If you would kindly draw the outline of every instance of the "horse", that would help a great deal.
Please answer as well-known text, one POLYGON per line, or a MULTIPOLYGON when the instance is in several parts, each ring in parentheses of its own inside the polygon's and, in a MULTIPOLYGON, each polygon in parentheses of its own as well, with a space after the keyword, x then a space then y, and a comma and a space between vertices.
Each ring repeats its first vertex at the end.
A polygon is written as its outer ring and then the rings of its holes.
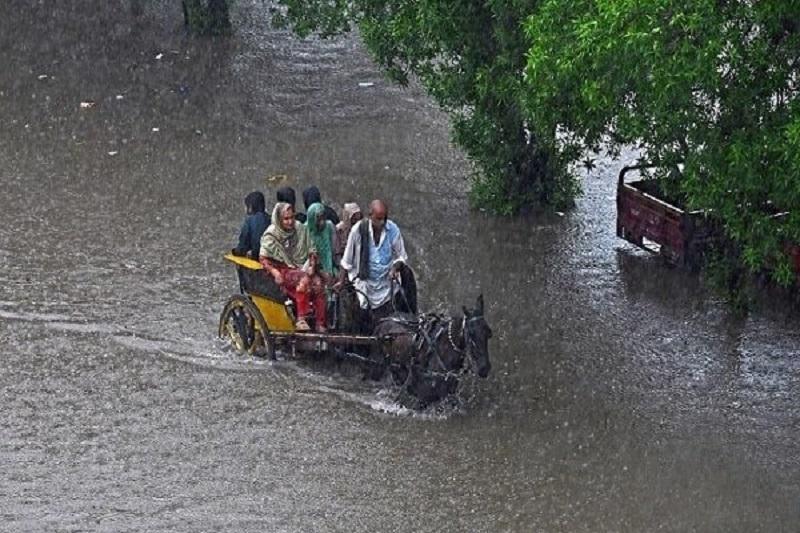
POLYGON ((417 317, 402 313, 397 313, 379 321, 372 334, 382 341, 373 350, 369 357, 373 363, 371 377, 381 379, 389 371, 395 383, 401 384, 400 403, 420 408, 436 403, 456 392, 461 376, 472 370, 481 378, 487 378, 491 369, 488 348, 488 342, 493 332, 485 320, 483 296, 479 295, 474 310, 462 307, 463 317, 449 317, 431 314, 417 317))

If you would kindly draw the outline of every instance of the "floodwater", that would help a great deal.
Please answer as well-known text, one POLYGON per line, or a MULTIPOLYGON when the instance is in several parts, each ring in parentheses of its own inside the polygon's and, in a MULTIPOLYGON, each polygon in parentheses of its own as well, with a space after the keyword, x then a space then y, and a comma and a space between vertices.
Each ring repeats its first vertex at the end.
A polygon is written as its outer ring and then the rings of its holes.
POLYGON ((600 163, 584 180, 585 193, 572 213, 509 221, 466 210, 467 161, 448 141, 447 121, 419 88, 396 88, 381 77, 356 38, 301 41, 267 26, 268 3, 238 0, 233 38, 212 41, 184 35, 178 1, 124 2, 7 0, 0 26, 0 402, 0 531, 243 531, 784 532, 800 532, 800 319, 775 308, 737 317, 692 275, 670 269, 614 237, 614 174, 635 156, 600 163), (220 255, 234 244, 246 193, 257 188, 270 196, 283 185, 319 185, 330 204, 384 197, 402 230, 420 281, 423 308, 456 312, 483 292, 495 336, 491 342, 493 373, 488 380, 468 383, 458 408, 415 414, 399 408, 379 386, 361 381, 351 368, 298 361, 269 362, 236 356, 215 338, 217 315, 238 283, 220 255))

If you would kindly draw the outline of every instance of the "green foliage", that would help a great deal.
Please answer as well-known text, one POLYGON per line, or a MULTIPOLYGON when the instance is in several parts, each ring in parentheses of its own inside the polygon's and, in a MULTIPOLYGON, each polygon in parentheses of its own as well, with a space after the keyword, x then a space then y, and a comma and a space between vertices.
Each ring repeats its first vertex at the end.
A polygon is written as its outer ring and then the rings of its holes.
POLYGON ((182 6, 185 24, 191 31, 200 35, 225 35, 231 32, 230 9, 233 0, 182 0, 182 6))
POLYGON ((525 24, 531 45, 526 72, 528 115, 540 138, 549 136, 557 152, 573 162, 584 149, 606 146, 613 150, 629 143, 641 146, 645 159, 659 166, 660 177, 680 170, 679 188, 691 207, 709 209, 742 249, 741 260, 752 270, 768 267, 783 284, 793 279, 784 251, 787 242, 800 242, 800 109, 798 98, 800 48, 800 1, 754 2, 651 0, 580 0, 568 3, 546 0, 525 24))
POLYGON ((498 213, 513 213, 530 204, 569 204, 577 191, 577 182, 567 174, 565 160, 550 153, 553 147, 529 129, 525 106, 524 68, 529 44, 523 30, 523 23, 536 6, 537 0, 498 1, 444 0, 279 0, 285 8, 273 18, 274 22, 291 26, 300 36, 316 32, 326 37, 357 28, 370 52, 391 79, 405 85, 413 75, 452 119, 454 141, 462 147, 477 169, 471 196, 475 204, 498 213))
POLYGON ((729 304, 737 313, 745 313, 752 307, 754 298, 748 285, 744 269, 736 253, 731 250, 724 250, 720 248, 715 248, 708 253, 704 270, 704 277, 709 286, 729 304))

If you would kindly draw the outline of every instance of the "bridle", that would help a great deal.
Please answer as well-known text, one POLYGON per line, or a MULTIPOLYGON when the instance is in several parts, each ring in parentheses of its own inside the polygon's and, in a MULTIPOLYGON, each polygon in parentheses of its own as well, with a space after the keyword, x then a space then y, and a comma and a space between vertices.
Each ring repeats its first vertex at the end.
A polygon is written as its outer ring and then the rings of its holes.
POLYGON ((467 320, 466 315, 462 320, 462 326, 461 324, 462 334, 461 339, 464 344, 464 348, 459 348, 456 344, 454 340, 452 330, 452 326, 454 321, 452 318, 448 323, 447 333, 448 335, 448 339, 452 348, 459 353, 465 353, 467 346, 467 339, 466 326, 467 320))
POLYGON ((469 333, 468 324, 478 320, 483 320, 483 316, 472 317, 468 319, 465 314, 462 320, 461 329, 461 340, 463 344, 463 348, 458 347, 453 336, 452 326, 455 320, 451 319, 448 323, 447 331, 448 339, 452 348, 458 353, 466 355, 465 368, 472 364, 472 360, 477 346, 474 339, 469 333))

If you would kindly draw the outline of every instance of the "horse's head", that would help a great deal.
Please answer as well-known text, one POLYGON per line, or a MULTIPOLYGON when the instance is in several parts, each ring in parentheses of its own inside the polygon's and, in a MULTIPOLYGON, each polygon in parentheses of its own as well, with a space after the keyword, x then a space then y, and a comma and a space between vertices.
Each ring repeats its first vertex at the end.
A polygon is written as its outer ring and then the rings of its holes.
POLYGON ((464 339, 468 356, 471 357, 478 375, 483 378, 487 377, 491 369, 491 364, 489 359, 488 344, 489 339, 492 335, 492 331, 485 319, 483 314, 484 308, 483 298, 481 294, 477 300, 476 308, 471 310, 463 306, 464 318, 464 339))

